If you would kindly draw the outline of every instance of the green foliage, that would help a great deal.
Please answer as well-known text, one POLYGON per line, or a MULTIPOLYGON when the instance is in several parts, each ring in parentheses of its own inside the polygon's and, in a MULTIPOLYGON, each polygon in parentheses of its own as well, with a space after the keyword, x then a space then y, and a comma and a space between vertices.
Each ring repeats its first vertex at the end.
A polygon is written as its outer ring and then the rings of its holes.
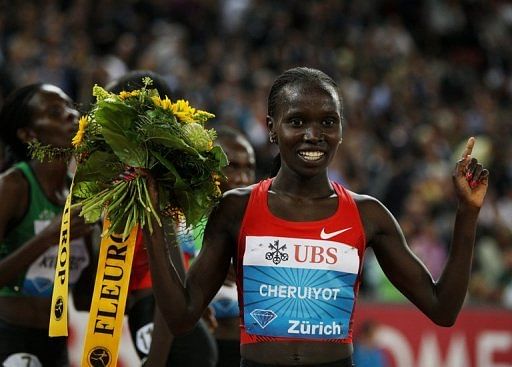
POLYGON ((220 197, 218 181, 222 175, 221 170, 227 163, 227 158, 221 148, 212 144, 216 136, 215 131, 204 129, 204 123, 214 115, 204 111, 197 110, 189 105, 187 101, 179 100, 173 104, 168 98, 161 99, 156 90, 148 88, 153 81, 146 79, 144 88, 131 92, 111 93, 98 86, 93 87, 93 94, 97 99, 89 114, 80 119, 79 130, 73 141, 74 149, 65 150, 44 146, 36 142, 31 145, 33 156, 41 159, 62 156, 74 156, 78 164, 74 179, 73 198, 74 205, 81 205, 81 214, 87 222, 95 222, 105 215, 110 219, 111 225, 106 234, 121 233, 126 237, 136 224, 150 227, 153 221, 160 223, 160 210, 184 214, 188 225, 194 225, 207 215, 220 197), (159 208, 153 208, 149 196, 145 177, 149 172, 159 184, 160 198, 159 208))

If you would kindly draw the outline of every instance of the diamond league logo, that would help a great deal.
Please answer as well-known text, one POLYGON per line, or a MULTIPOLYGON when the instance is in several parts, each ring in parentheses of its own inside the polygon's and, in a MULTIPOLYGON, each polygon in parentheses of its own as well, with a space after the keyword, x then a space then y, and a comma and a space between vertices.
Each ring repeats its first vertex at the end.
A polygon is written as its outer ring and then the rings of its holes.
POLYGON ((60 320, 63 314, 64 310, 64 302, 62 297, 60 295, 56 300, 55 304, 54 305, 54 315, 56 320, 60 320))
POLYGON ((109 366, 111 361, 111 357, 110 353, 107 348, 101 347, 96 347, 91 350, 91 351, 88 356, 88 361, 90 366, 95 367, 105 367, 109 366))
POLYGON ((277 314, 273 311, 272 310, 254 309, 250 314, 255 320, 259 325, 263 329, 267 326, 273 321, 277 318, 277 314))

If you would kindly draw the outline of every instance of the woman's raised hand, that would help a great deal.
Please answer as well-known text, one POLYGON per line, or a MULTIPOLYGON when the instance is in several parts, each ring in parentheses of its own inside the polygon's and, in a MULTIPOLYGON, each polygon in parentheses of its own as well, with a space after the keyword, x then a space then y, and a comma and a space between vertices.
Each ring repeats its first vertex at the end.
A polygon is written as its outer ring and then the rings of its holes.
POLYGON ((488 187, 489 171, 482 166, 477 159, 471 156, 472 151, 476 141, 475 137, 470 137, 468 140, 461 158, 457 163, 453 175, 453 180, 456 193, 461 203, 466 204, 472 207, 479 208, 483 205, 484 198, 488 187))

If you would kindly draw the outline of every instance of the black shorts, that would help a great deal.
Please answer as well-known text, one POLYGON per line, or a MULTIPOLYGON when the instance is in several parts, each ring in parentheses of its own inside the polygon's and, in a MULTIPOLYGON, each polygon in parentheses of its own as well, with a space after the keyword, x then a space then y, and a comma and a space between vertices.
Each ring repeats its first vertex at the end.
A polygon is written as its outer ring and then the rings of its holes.
POLYGON ((64 367, 69 366, 69 363, 66 337, 48 337, 48 329, 38 329, 16 326, 0 320, 0 365, 7 367, 24 367, 28 366, 35 367, 64 367))
MULTIPOLYGON (((331 362, 326 363, 314 364, 302 365, 305 367, 354 367, 351 356, 342 360, 331 362)), ((263 364, 251 361, 246 360, 242 358, 240 363, 240 367, 276 367, 276 365, 268 364, 263 364)))
MULTIPOLYGON (((167 366, 178 367, 192 366, 213 367, 216 365, 218 357, 217 348, 214 338, 203 319, 199 321, 189 333, 175 337, 172 343, 171 348, 167 357, 167 366)), ((135 349, 142 361, 146 358, 149 351, 150 341, 155 305, 155 301, 153 295, 148 295, 135 303, 128 312, 128 318, 130 330, 135 349), (150 338, 141 338, 142 333, 150 338)))

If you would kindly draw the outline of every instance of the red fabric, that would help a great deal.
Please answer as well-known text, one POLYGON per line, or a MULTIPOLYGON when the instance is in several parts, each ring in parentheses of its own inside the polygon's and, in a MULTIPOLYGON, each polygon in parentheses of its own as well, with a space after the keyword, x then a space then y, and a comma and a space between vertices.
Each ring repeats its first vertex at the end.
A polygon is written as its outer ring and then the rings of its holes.
POLYGON ((183 257, 185 269, 188 270, 190 267, 192 259, 193 261, 194 255, 193 257, 190 253, 184 252, 183 253, 183 257))
POLYGON ((132 265, 132 270, 130 278, 129 291, 152 288, 152 281, 149 267, 149 263, 148 258, 143 239, 142 230, 139 228, 137 235, 134 253, 134 257, 132 265))
MULTIPOLYGON (((354 292, 356 301, 361 278, 362 262, 366 244, 363 228, 358 209, 349 192, 336 182, 331 182, 338 197, 339 202, 337 211, 332 216, 322 220, 306 222, 290 222, 272 215, 268 207, 268 192, 273 179, 267 179, 256 185, 251 193, 242 224, 238 241, 237 258, 237 280, 239 304, 241 320, 241 344, 274 341, 304 341, 304 339, 264 336, 248 334, 245 329, 243 306, 243 260, 245 249, 245 236, 274 236, 313 239, 319 240, 322 228, 333 230, 337 228, 345 228, 352 227, 352 230, 344 232, 335 236, 331 240, 357 248, 360 262, 357 281, 354 287, 354 292)), ((340 343, 352 343, 354 311, 352 311, 350 322, 348 337, 343 339, 310 339, 314 341, 340 343)))

